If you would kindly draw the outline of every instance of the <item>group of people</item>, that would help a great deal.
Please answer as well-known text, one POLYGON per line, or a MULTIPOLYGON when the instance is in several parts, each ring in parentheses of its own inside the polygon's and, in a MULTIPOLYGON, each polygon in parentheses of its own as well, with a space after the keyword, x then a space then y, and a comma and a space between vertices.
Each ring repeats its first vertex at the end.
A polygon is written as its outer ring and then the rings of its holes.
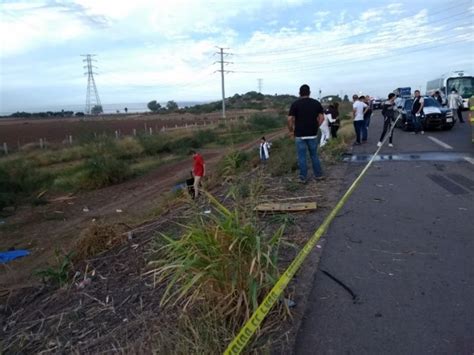
POLYGON ((370 120, 372 115, 373 109, 373 105, 372 101, 369 96, 363 96, 353 95, 353 122, 356 135, 356 140, 355 145, 359 145, 363 143, 367 142, 368 136, 368 129, 370 125, 370 120))
MULTIPOLYGON (((323 172, 317 151, 318 147, 324 145, 330 137, 336 138, 340 125, 338 103, 331 103, 325 110, 319 101, 310 97, 310 87, 304 83, 299 90, 299 99, 292 103, 288 116, 288 128, 290 137, 295 140, 297 157, 299 169, 299 181, 305 184, 308 180, 307 152, 309 152, 314 179, 318 180, 323 178, 323 172), (321 130, 320 142, 317 139, 319 130, 321 130)), ((353 123, 356 135, 355 145, 360 145, 368 141, 368 131, 373 110, 373 103, 369 96, 363 96, 353 95, 353 123)), ((387 98, 382 105, 383 127, 377 146, 381 147, 387 132, 389 135, 389 147, 393 147, 393 133, 398 111, 401 101, 394 93, 389 93, 387 98)), ((418 89, 414 93, 414 99, 411 111, 414 119, 414 134, 424 134, 421 122, 421 118, 423 114, 424 100, 418 89)), ((197 198, 200 181, 205 171, 203 157, 193 151, 194 164, 193 169, 193 196, 197 198)), ((262 137, 259 146, 259 153, 260 159, 264 163, 268 160, 271 143, 267 142, 266 138, 262 137)), ((448 106, 454 110, 462 106, 462 99, 454 90, 448 98, 448 106)), ((463 122, 461 113, 459 121, 463 122)))

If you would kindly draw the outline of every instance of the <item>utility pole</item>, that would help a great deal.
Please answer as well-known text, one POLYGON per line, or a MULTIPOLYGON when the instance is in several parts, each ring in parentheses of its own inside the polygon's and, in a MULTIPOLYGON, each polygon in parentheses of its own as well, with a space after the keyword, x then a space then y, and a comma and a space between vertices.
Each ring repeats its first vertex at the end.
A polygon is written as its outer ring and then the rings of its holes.
POLYGON ((83 74, 88 76, 88 80, 86 96, 85 114, 92 114, 92 107, 96 106, 100 107, 100 112, 102 112, 102 107, 97 88, 95 82, 94 75, 93 68, 98 68, 91 63, 96 60, 92 58, 95 54, 80 55, 87 58, 83 60, 87 65, 83 67, 87 69, 87 73, 83 74), (92 103, 91 100, 91 91, 92 93, 92 103))
POLYGON ((224 70, 224 64, 231 64, 231 62, 224 61, 224 55, 230 55, 230 53, 225 53, 224 50, 228 48, 226 48, 216 47, 220 50, 216 54, 220 54, 220 59, 221 60, 216 63, 220 63, 220 70, 216 71, 221 73, 221 79, 222 99, 222 117, 225 121, 226 117, 225 106, 225 86, 224 73, 228 73, 232 71, 228 71, 224 70))
POLYGON ((262 93, 262 87, 263 79, 261 78, 259 78, 257 79, 258 83, 258 92, 261 93, 262 93))

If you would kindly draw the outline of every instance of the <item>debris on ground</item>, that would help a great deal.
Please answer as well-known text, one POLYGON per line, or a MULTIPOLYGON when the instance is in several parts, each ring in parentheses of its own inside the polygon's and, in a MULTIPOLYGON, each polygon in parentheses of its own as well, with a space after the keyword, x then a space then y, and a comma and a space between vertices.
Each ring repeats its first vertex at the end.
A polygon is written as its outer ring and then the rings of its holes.
POLYGON ((29 255, 31 253, 27 250, 10 250, 8 251, 0 252, 0 264, 4 264, 16 259, 19 258, 29 255))
POLYGON ((263 203, 256 206, 255 209, 256 211, 265 212, 297 212, 301 211, 316 210, 317 206, 316 202, 291 203, 274 203, 270 202, 268 203, 263 203))

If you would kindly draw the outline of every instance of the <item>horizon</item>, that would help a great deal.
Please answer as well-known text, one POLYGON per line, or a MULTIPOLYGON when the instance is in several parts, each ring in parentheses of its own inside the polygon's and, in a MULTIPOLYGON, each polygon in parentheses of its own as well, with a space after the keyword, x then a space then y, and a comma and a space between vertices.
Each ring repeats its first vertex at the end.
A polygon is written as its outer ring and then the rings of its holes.
POLYGON ((187 101, 219 101, 221 96, 221 83, 218 47, 224 47, 226 97, 251 91, 260 91, 264 94, 284 93, 297 95, 300 84, 308 83, 316 94, 322 90, 322 96, 361 93, 382 97, 395 88, 408 86, 425 91, 427 81, 460 69, 470 74, 474 73, 473 32, 474 6, 471 1, 462 1, 452 4, 437 0, 429 4, 373 0, 312 3, 308 0, 257 0, 244 6, 234 0, 220 1, 197 1, 185 0, 175 3, 142 0, 132 3, 118 3, 102 0, 72 0, 61 2, 45 0, 33 3, 25 1, 7 1, 0 4, 2 34, 0 112, 15 112, 27 107, 73 105, 85 103, 87 82, 82 54, 96 54, 96 83, 103 106, 108 103, 187 101))

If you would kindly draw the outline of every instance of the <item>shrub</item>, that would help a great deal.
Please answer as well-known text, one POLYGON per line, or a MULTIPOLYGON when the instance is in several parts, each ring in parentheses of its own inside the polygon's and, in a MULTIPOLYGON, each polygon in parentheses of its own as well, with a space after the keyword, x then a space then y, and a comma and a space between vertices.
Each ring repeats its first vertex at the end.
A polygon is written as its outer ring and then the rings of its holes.
POLYGON ((121 182, 127 179, 131 174, 129 165, 112 154, 108 153, 98 154, 88 159, 83 165, 84 173, 80 186, 86 189, 92 189, 99 188, 121 182))
POLYGON ((157 134, 159 135, 140 135, 138 138, 139 143, 143 148, 145 154, 150 155, 156 155, 162 153, 169 153, 172 151, 171 147, 169 143, 169 139, 167 137, 157 134))
POLYGON ((10 205, 16 204, 22 200, 28 198, 32 199, 34 194, 48 186, 52 177, 48 174, 40 171, 30 162, 24 159, 17 159, 15 160, 8 161, 0 165, 0 209, 10 205))
POLYGON ((117 157, 121 159, 130 159, 135 158, 143 154, 144 150, 143 146, 135 139, 131 137, 127 137, 122 139, 117 142, 117 157))

